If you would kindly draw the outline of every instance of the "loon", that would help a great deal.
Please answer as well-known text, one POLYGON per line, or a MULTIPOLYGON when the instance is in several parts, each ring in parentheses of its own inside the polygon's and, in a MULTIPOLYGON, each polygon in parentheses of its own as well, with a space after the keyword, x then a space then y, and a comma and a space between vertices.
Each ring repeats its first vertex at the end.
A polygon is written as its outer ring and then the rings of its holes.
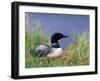
POLYGON ((69 36, 64 35, 61 33, 55 32, 57 33, 54 33, 51 37, 51 45, 46 44, 42 44, 35 47, 36 48, 31 48, 31 52, 30 50, 31 53, 36 55, 40 57, 52 57, 50 58, 55 57, 59 57, 62 53, 62 49, 59 44, 59 40, 63 38, 67 38, 69 36))

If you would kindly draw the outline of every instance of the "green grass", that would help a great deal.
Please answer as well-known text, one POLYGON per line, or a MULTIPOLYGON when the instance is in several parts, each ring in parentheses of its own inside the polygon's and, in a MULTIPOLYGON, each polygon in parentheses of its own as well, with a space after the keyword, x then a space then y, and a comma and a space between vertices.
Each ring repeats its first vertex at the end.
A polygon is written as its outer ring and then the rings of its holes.
POLYGON ((31 32, 25 33, 25 66, 26 68, 31 67, 36 67, 34 66, 39 67, 40 64, 39 64, 42 59, 37 57, 34 57, 35 54, 31 55, 33 54, 30 54, 31 47, 32 48, 34 48, 38 45, 45 43, 49 43, 49 38, 46 33, 47 32, 43 32, 43 30, 38 26, 34 27, 34 28, 33 32, 31 32))
POLYGON ((35 28, 34 26, 34 31, 32 32, 28 32, 25 36, 25 67, 28 68, 43 67, 50 67, 65 66, 74 66, 85 65, 89 65, 89 37, 87 32, 86 34, 86 32, 81 35, 75 35, 73 38, 73 43, 68 46, 70 47, 64 50, 62 55, 61 56, 57 58, 52 58, 42 57, 32 56, 34 55, 30 54, 30 50, 33 46, 33 48, 38 45, 41 44, 45 43, 49 43, 50 39, 48 35, 47 37, 46 31, 45 33, 40 27, 36 26, 35 28))
POLYGON ((74 38, 74 42, 70 47, 72 53, 72 57, 71 64, 74 65, 89 65, 89 38, 88 33, 84 33, 81 35, 76 35, 74 38))

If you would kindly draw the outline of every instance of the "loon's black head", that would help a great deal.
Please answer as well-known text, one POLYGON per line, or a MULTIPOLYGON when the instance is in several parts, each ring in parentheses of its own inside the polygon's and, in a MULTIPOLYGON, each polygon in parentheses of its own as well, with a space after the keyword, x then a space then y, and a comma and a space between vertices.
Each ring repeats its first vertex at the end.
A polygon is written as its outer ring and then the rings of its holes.
POLYGON ((63 38, 68 37, 69 36, 64 35, 61 33, 54 33, 51 38, 51 43, 53 46, 54 47, 58 47, 56 48, 60 47, 58 41, 63 38))

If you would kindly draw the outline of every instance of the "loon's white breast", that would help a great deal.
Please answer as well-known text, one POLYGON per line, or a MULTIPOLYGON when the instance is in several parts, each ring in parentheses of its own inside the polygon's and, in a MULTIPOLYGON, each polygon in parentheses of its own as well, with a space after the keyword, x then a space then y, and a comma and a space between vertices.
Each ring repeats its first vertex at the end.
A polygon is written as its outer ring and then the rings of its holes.
POLYGON ((47 57, 59 57, 62 53, 62 48, 52 48, 50 53, 48 53, 47 57))

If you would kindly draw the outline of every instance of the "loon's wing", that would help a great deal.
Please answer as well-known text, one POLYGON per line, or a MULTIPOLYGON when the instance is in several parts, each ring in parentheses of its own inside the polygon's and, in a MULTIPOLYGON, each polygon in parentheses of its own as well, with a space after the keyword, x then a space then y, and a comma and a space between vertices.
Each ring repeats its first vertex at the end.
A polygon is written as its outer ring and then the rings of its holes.
POLYGON ((47 56, 49 52, 50 54, 51 50, 51 46, 50 46, 46 44, 42 44, 42 45, 37 46, 34 50, 35 55, 40 57, 47 56))

